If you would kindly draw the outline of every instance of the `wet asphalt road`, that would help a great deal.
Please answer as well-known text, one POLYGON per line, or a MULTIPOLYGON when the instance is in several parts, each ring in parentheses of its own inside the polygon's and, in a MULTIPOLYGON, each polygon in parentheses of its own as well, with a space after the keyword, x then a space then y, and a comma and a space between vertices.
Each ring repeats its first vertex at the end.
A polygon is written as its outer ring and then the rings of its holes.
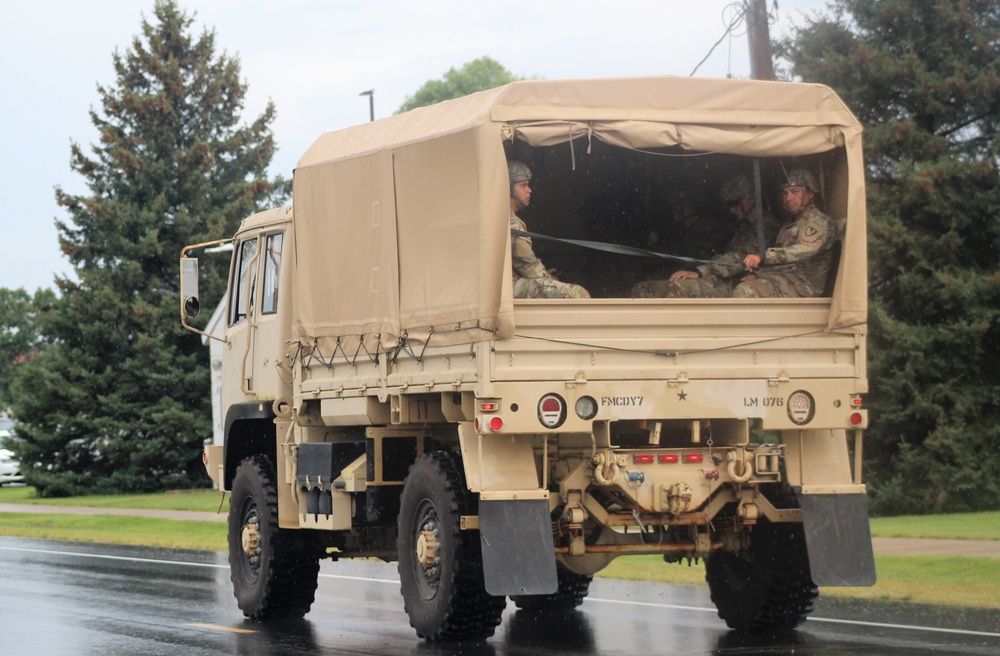
POLYGON ((224 554, 117 547, 0 537, 0 654, 117 656, 126 654, 217 655, 350 654, 354 655, 427 654, 566 656, 572 654, 628 655, 659 654, 784 654, 851 655, 1000 654, 1000 611, 954 609, 899 602, 860 602, 821 597, 812 618, 798 630, 787 634, 747 637, 727 630, 712 608, 706 588, 595 579, 590 596, 579 611, 558 619, 537 619, 509 605, 495 637, 478 644, 436 645, 417 640, 404 614, 394 565, 370 562, 323 563, 317 601, 305 620, 266 627, 245 622, 233 599, 224 554))

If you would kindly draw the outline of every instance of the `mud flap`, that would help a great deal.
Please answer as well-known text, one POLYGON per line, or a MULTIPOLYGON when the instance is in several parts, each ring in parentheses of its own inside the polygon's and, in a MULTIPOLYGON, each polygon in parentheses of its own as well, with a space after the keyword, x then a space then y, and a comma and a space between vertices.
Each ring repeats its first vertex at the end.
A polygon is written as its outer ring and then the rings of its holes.
POLYGON ((804 528, 812 579, 817 586, 872 586, 876 580, 871 535, 868 521, 867 502, 864 494, 798 494, 798 501, 803 514, 804 528))
POLYGON ((558 590, 558 583, 549 505, 546 499, 525 500, 479 500, 479 518, 485 586, 487 592, 492 595, 552 594, 558 590))

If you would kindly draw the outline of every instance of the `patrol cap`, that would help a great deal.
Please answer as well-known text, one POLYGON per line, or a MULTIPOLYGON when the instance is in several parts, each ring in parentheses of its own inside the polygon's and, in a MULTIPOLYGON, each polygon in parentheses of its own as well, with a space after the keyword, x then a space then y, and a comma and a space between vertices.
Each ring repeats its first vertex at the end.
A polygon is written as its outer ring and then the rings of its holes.
POLYGON ((814 193, 819 193, 819 187, 814 176, 808 171, 804 169, 792 169, 786 173, 785 179, 779 185, 779 190, 789 187, 796 186, 800 186, 814 193))

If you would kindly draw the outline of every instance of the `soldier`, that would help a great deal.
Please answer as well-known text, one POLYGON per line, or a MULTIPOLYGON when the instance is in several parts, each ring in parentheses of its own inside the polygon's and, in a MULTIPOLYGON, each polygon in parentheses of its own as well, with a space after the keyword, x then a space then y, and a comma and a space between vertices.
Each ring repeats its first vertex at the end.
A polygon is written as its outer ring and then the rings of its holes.
MULTIPOLYGON (((534 253, 530 237, 516 237, 512 236, 512 261, 514 298, 590 298, 589 293, 582 286, 561 282, 556 279, 551 270, 547 270, 534 253)), ((530 169, 520 161, 510 161, 508 167, 510 190, 510 230, 526 231, 525 223, 514 213, 529 205, 532 191, 530 185, 532 175, 530 169)))
POLYGON ((677 194, 673 214, 673 220, 670 227, 671 253, 686 257, 707 259, 725 251, 727 237, 725 228, 713 217, 706 216, 705 202, 687 192, 683 191, 677 194))
MULTIPOLYGON (((721 298, 730 296, 735 285, 740 282, 735 276, 743 271, 740 265, 747 255, 758 251, 756 220, 757 214, 753 180, 748 175, 728 180, 720 189, 720 196, 738 223, 736 230, 730 239, 723 255, 718 256, 713 263, 700 265, 694 269, 677 271, 667 280, 647 281, 634 285, 631 297, 668 297, 675 298, 708 297, 721 298)), ((768 212, 764 211, 764 244, 771 243, 779 229, 778 221, 768 212)))
POLYGON ((742 262, 750 272, 733 291, 733 297, 752 298, 777 297, 817 297, 823 292, 833 255, 828 246, 836 236, 836 226, 830 218, 814 206, 813 199, 820 190, 813 175, 804 169, 792 169, 779 187, 783 205, 791 220, 781 228, 773 248, 766 249, 763 260, 757 253, 749 253, 742 262))

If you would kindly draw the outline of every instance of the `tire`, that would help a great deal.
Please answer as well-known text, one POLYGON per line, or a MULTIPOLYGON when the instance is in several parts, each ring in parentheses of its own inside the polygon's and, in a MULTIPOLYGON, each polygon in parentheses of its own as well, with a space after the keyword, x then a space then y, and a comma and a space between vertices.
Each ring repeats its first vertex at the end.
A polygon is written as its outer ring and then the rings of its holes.
POLYGON ((785 630, 797 627, 812 610, 819 591, 811 579, 803 529, 800 524, 781 524, 761 523, 755 527, 749 552, 741 554, 721 552, 713 553, 706 561, 706 580, 719 615, 731 629, 746 631, 785 630))
POLYGON ((569 611, 581 605, 588 593, 593 576, 578 574, 559 566, 557 571, 558 583, 558 589, 555 593, 544 595, 520 595, 511 597, 518 609, 539 612, 551 612, 556 613, 569 611))
POLYGON ((405 611, 418 636, 431 641, 445 641, 467 639, 484 639, 493 635, 506 605, 506 597, 489 595, 485 590, 479 531, 461 529, 461 516, 477 514, 478 497, 466 490, 460 458, 454 452, 432 452, 421 457, 412 465, 404 484, 398 521, 398 568, 405 611))
POLYGON ((272 467, 262 455, 244 459, 236 471, 232 486, 228 524, 229 561, 234 592, 239 607, 248 619, 260 621, 276 618, 300 618, 308 612, 313 602, 318 581, 320 550, 312 536, 302 530, 278 529, 277 494, 272 467))

